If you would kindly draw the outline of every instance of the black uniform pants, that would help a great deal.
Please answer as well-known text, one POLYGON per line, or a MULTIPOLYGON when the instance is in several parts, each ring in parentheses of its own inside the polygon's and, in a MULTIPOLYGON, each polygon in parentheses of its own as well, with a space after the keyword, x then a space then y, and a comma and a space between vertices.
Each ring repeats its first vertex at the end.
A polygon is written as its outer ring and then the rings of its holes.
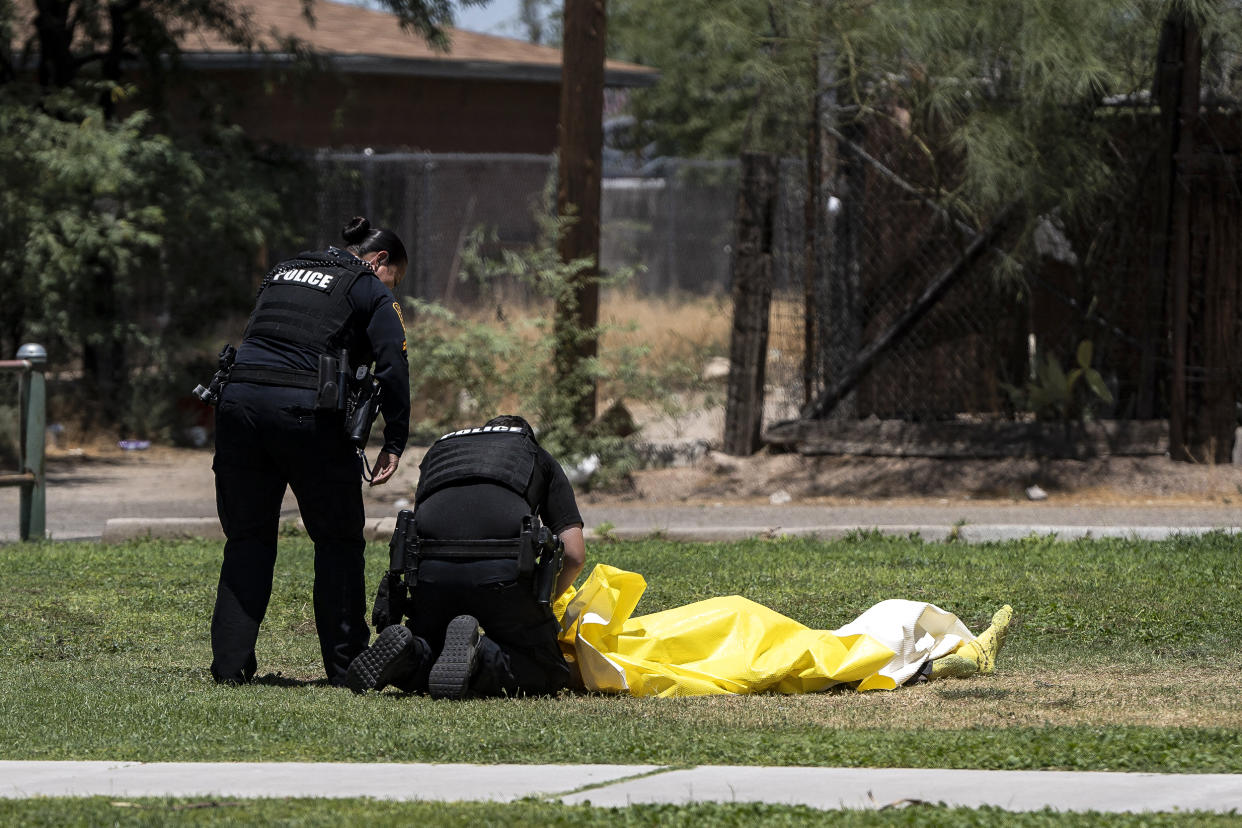
POLYGON ((256 671, 255 643, 271 594, 277 548, 280 508, 287 484, 294 491, 307 531, 315 545, 313 607, 325 670, 330 681, 342 683, 349 664, 367 645, 370 633, 365 621, 363 509, 359 459, 337 423, 313 413, 314 391, 233 382, 226 387, 216 411, 216 451, 214 461, 218 512, 226 538, 215 607, 211 622, 212 674, 219 681, 247 681, 256 671))
MULTIPOLYGON (((418 583, 412 591, 407 626, 430 645, 434 655, 414 682, 414 689, 425 689, 430 664, 439 656, 448 623, 456 616, 466 614, 476 617, 485 631, 479 643, 477 668, 469 686, 473 692, 484 696, 553 694, 568 684, 569 670, 558 643, 559 624, 549 611, 535 602, 528 582, 495 581, 493 562, 460 563, 424 562, 420 570, 418 583)), ((494 565, 516 566, 510 561, 494 565)))

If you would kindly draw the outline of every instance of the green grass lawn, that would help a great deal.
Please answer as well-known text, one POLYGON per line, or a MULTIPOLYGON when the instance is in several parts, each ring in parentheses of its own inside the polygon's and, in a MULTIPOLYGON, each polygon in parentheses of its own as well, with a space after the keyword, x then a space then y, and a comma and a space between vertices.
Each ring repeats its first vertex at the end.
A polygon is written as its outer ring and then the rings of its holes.
POLYGON ((963 828, 990 828, 1001 825, 1023 828, 1094 826, 1124 828, 1180 828, 1187 825, 1224 826, 1237 824, 1237 816, 1206 814, 1067 814, 1051 812, 1013 813, 994 808, 969 809, 922 806, 880 812, 846 811, 827 814, 809 807, 756 804, 636 805, 625 808, 596 808, 527 801, 512 803, 397 803, 362 800, 115 800, 91 799, 0 801, 0 824, 19 824, 28 828, 74 826, 252 825, 319 826, 378 824, 473 828, 484 826, 595 826, 610 828, 633 826, 823 826, 827 819, 840 828, 870 828, 874 826, 959 826, 963 828))
MULTIPOLYGON (((1017 620, 996 675, 862 694, 843 688, 814 695, 661 699, 569 694, 553 699, 439 701, 391 693, 356 696, 324 685, 310 606, 312 549, 304 538, 283 539, 273 598, 258 646, 261 681, 245 688, 218 687, 210 680, 207 630, 219 564, 218 544, 146 542, 123 546, 66 543, 0 546, 0 759, 261 760, 712 764, 1097 769, 1180 772, 1242 772, 1242 653, 1242 563, 1236 538, 1216 535, 1156 543, 1111 540, 1059 543, 1045 539, 975 547, 864 535, 838 542, 787 540, 723 544, 623 543, 592 545, 590 559, 642 572, 650 584, 638 611, 650 612, 721 594, 740 593, 817 628, 838 627, 878 600, 894 597, 928 600, 954 612, 978 632, 1001 602, 1014 604, 1017 620)), ((387 558, 385 547, 368 548, 368 584, 373 587, 387 558)))

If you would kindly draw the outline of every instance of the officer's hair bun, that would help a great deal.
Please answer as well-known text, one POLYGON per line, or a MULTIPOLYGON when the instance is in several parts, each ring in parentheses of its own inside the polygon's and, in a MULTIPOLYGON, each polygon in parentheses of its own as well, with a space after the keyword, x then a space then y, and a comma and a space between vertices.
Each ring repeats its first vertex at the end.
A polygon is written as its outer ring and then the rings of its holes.
POLYGON ((342 230, 342 236, 347 244, 351 245, 357 245, 367 238, 370 232, 371 224, 367 218, 360 216, 355 216, 346 224, 342 230))

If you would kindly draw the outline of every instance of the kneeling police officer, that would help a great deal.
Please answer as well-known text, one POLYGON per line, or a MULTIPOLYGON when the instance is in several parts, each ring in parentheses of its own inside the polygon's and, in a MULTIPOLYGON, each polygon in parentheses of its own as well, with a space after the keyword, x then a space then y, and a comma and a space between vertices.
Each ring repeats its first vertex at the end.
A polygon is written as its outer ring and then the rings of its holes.
POLYGON ((242 342, 229 368, 229 347, 221 354, 221 371, 200 397, 217 403, 214 463, 218 511, 226 541, 211 628, 212 676, 220 683, 238 684, 250 681, 256 672, 255 641, 271 595, 281 504, 287 486, 292 487, 314 549, 313 609, 328 681, 342 685, 350 662, 366 647, 370 634, 365 617, 364 551, 361 448, 370 419, 351 437, 347 424, 372 406, 360 404, 367 393, 385 416, 384 445, 375 464, 372 486, 386 482, 396 470, 407 439, 410 400, 404 324, 392 290, 404 274, 408 255, 398 237, 358 216, 342 230, 348 248, 303 253, 276 266, 264 280, 242 342), (351 399, 350 384, 359 390, 351 399))
POLYGON ((445 698, 554 693, 568 684, 570 673, 558 643, 559 624, 550 609, 555 598, 568 589, 584 566, 585 553, 581 519, 572 488, 562 468, 537 442, 531 426, 520 416, 507 415, 494 418, 484 426, 453 432, 437 440, 422 461, 413 511, 401 511, 390 549, 390 570, 381 583, 372 619, 380 635, 374 644, 351 663, 346 684, 354 691, 378 690, 388 685, 445 698))

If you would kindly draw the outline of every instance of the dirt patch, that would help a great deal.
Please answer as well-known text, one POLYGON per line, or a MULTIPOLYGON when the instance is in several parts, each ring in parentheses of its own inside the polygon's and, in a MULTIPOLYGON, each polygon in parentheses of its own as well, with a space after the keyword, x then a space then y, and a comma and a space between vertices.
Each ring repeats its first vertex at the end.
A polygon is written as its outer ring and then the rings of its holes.
MULTIPOLYGON (((784 490, 796 501, 820 500, 956 499, 1028 502, 1027 488, 1038 485, 1053 500, 1081 503, 1143 504, 1154 500, 1171 505, 1181 502, 1220 505, 1242 504, 1242 466, 1180 463, 1161 456, 1099 456, 1082 460, 1027 458, 960 459, 834 455, 809 456, 769 448, 749 457, 732 457, 716 451, 694 453, 695 461, 678 467, 646 469, 633 473, 630 491, 590 495, 593 500, 625 499, 661 503, 757 499, 765 501, 773 494, 784 490)), ((725 414, 718 402, 701 395, 687 395, 680 413, 671 417, 644 405, 631 405, 631 411, 642 428, 640 439, 657 445, 720 447, 725 414)), ((765 416, 770 421, 780 419, 782 413, 774 402, 765 416)))
POLYGON ((1226 504, 1242 503, 1242 466, 1199 465, 1174 462, 1166 458, 1107 457, 1080 461, 1027 459, 957 460, 922 458, 818 457, 763 452, 748 458, 735 458, 713 452, 691 467, 637 471, 630 498, 654 501, 714 500, 740 498, 765 498, 782 489, 797 500, 923 498, 1027 500, 1026 489, 1036 484, 1053 498, 1085 503, 1145 503, 1149 501, 1226 504))
MULTIPOLYGON (((909 689, 909 706, 904 713, 899 707, 896 716, 911 715, 909 726, 982 727, 1039 726, 1047 724, 1173 727, 1242 727, 1242 705, 1238 701, 1242 683, 1236 672, 1216 670, 1197 671, 1180 669, 1175 677, 1165 670, 1147 673, 1118 670, 1083 673, 1058 673, 1036 672, 933 682, 909 689), (920 711, 926 704, 945 709, 945 722, 930 723, 921 721, 920 711)), ((868 726, 864 720, 853 726, 868 726)))

